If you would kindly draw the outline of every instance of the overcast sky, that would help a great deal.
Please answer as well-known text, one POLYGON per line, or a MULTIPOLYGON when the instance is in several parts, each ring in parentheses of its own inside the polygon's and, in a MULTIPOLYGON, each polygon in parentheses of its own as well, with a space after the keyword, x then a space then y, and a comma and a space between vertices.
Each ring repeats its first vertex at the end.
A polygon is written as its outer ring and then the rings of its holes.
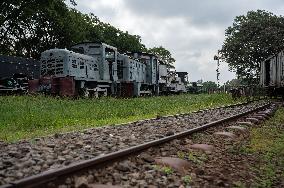
MULTIPOLYGON (((272 12, 277 15, 284 15, 284 0, 174 0, 85 0, 76 0, 77 4, 76 8, 82 12, 87 13, 93 12, 102 21, 107 22, 123 31, 127 31, 131 34, 140 35, 144 44, 149 48, 157 46, 162 46, 169 50, 176 60, 175 65, 177 71, 186 71, 189 73, 190 81, 195 81, 199 79, 216 81, 216 63, 213 59, 214 56, 221 47, 224 40, 224 30, 233 23, 233 20, 236 16, 246 14, 247 11, 261 9, 272 12)), ((220 81, 224 82, 235 77, 234 73, 229 72, 226 63, 221 63, 220 70, 220 81)))

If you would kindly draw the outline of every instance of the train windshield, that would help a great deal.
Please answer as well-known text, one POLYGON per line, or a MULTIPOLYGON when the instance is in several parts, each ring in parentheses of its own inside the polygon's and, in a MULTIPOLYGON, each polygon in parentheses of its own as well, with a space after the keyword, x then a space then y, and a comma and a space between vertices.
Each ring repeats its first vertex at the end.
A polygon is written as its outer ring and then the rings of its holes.
POLYGON ((84 54, 84 48, 82 47, 78 47, 80 48, 71 48, 71 50, 77 53, 84 54))
POLYGON ((92 55, 100 55, 101 53, 101 47, 99 46, 89 46, 89 54, 92 55))
POLYGON ((116 53, 114 50, 107 48, 105 50, 105 55, 107 60, 113 62, 115 61, 115 57, 116 53))

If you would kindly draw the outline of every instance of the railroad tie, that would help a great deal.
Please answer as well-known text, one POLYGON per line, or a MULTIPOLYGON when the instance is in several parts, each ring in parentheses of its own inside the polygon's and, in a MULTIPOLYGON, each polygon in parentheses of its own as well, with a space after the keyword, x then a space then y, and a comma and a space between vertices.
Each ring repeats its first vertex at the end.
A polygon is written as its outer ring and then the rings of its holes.
POLYGON ((247 122, 249 121, 245 122, 237 122, 238 125, 251 126, 255 125, 254 124, 253 122, 247 122))
POLYGON ((229 132, 222 131, 224 132, 217 132, 213 133, 213 135, 220 136, 230 139, 235 139, 236 137, 237 136, 233 133, 229 132))
POLYGON ((191 164, 187 161, 179 158, 167 157, 160 157, 155 159, 156 164, 164 166, 166 166, 170 167, 174 169, 181 174, 186 174, 188 169, 189 169, 190 165, 191 164))
POLYGON ((245 119, 256 124, 259 124, 260 122, 260 120, 256 118, 248 117, 250 118, 247 118, 245 119))
POLYGON ((207 152, 211 152, 210 153, 215 149, 213 145, 203 144, 194 144, 189 146, 190 148, 203 151, 207 153, 207 152))
POLYGON ((226 128, 229 129, 237 131, 240 133, 245 133, 246 132, 246 128, 241 126, 230 126, 226 128))

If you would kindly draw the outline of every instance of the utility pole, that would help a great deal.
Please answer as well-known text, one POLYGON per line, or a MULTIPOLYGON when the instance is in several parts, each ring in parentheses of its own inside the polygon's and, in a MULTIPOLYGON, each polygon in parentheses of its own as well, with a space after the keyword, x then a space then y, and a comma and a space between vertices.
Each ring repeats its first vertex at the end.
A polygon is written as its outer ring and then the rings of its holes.
POLYGON ((217 84, 219 89, 220 85, 219 79, 220 73, 219 69, 220 63, 220 51, 219 49, 217 55, 214 56, 214 60, 217 60, 217 70, 216 68, 217 76, 217 84))

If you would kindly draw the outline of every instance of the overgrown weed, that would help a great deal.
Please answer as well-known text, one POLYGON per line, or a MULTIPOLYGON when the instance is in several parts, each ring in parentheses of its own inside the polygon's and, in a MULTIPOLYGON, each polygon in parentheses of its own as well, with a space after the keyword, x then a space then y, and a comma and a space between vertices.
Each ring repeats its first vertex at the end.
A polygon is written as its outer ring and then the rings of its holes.
POLYGON ((228 94, 202 94, 198 95, 188 94, 183 95, 165 96, 140 98, 120 99, 108 97, 104 97, 99 99, 73 99, 38 95, 40 96, 0 96, 0 140, 9 141, 9 142, 23 139, 27 139, 63 132, 83 129, 93 127, 114 124, 124 123, 141 119, 152 118, 159 116, 190 112, 201 109, 214 107, 229 104, 236 103, 242 101, 234 101, 228 94))

